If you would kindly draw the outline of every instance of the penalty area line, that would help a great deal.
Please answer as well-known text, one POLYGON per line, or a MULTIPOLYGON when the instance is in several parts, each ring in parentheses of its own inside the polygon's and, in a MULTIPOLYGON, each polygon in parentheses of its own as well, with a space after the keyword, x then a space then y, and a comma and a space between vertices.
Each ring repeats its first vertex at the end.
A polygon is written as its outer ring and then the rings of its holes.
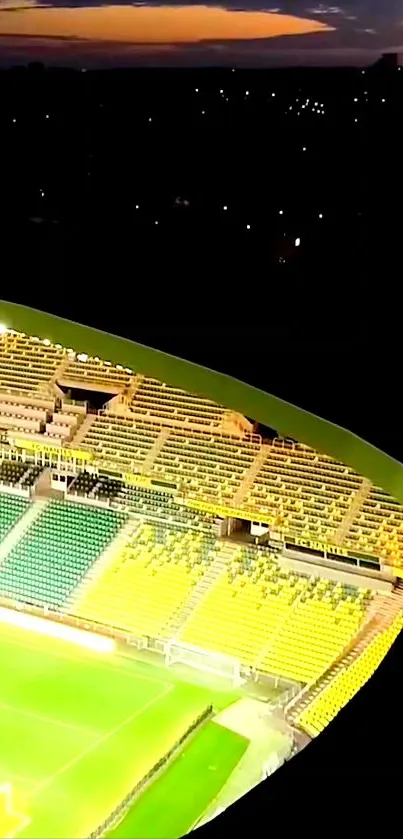
POLYGON ((151 707, 159 702, 169 693, 175 688, 172 684, 160 691, 158 694, 143 705, 105 734, 74 757, 52 775, 47 778, 35 787, 33 791, 29 793, 29 797, 34 797, 48 787, 59 777, 72 767, 77 764, 85 757, 96 750, 99 746, 104 744, 138 717, 151 707))

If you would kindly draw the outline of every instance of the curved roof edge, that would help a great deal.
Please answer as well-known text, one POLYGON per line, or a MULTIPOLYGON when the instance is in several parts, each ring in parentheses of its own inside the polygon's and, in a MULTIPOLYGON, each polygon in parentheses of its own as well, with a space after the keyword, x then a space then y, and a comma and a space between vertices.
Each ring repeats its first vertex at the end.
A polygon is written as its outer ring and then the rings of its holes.
POLYGON ((123 338, 47 313, 18 304, 0 300, 0 323, 5 324, 8 328, 70 347, 79 352, 83 352, 133 369, 182 389, 195 392, 276 430, 280 435, 293 437, 299 441, 342 462, 387 491, 403 504, 403 465, 351 432, 267 393, 231 377, 123 338))

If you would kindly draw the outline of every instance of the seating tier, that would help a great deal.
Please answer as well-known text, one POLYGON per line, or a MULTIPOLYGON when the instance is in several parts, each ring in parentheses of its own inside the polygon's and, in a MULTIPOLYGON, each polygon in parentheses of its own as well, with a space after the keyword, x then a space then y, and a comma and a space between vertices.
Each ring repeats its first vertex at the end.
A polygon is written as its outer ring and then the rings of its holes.
POLYGON ((52 500, 47 505, 6 557, 0 567, 0 596, 25 601, 38 606, 45 606, 61 609, 66 604, 66 600, 94 562, 115 536, 126 519, 124 514, 77 504, 52 500))
POLYGON ((144 378, 134 395, 132 402, 132 409, 136 414, 140 413, 147 417, 160 417, 166 421, 179 422, 191 425, 220 426, 225 409, 209 400, 173 387, 154 379, 144 378))
POLYGON ((134 634, 159 636, 169 621, 182 605, 214 556, 215 542, 213 537, 181 530, 141 523, 129 543, 105 569, 99 578, 71 606, 75 614, 99 622, 109 624, 134 634))
POLYGON ((20 518, 27 510, 29 506, 29 502, 26 498, 16 495, 10 494, 5 491, 0 491, 0 542, 3 540, 11 528, 15 526, 20 518))
POLYGON ((307 708, 302 711, 298 718, 298 724, 311 736, 316 736, 330 723, 339 712, 354 696, 373 674, 379 666, 403 627, 403 617, 400 613, 393 622, 386 630, 375 637, 359 657, 342 668, 334 678, 313 700, 307 708))

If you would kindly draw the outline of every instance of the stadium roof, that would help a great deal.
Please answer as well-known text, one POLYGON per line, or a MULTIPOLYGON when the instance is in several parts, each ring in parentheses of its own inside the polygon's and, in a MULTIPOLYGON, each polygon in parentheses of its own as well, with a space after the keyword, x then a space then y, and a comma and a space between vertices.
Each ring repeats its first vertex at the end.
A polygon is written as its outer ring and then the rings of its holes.
POLYGON ((130 368, 184 390, 197 393, 274 429, 282 436, 292 437, 316 450, 326 453, 356 470, 403 503, 403 465, 351 432, 265 392, 229 376, 120 337, 31 308, 0 300, 0 322, 8 328, 70 347, 77 351, 130 368))

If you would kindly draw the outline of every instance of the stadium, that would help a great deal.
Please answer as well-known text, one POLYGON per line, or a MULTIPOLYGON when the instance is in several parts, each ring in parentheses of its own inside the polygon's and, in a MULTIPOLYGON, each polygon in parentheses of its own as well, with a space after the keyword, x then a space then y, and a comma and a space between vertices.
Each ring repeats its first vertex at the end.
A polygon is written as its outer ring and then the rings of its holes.
POLYGON ((352 433, 234 379, 118 337, 16 304, 0 301, 0 837, 58 837, 180 837, 212 819, 318 736, 375 672, 403 627, 403 466, 352 433))

